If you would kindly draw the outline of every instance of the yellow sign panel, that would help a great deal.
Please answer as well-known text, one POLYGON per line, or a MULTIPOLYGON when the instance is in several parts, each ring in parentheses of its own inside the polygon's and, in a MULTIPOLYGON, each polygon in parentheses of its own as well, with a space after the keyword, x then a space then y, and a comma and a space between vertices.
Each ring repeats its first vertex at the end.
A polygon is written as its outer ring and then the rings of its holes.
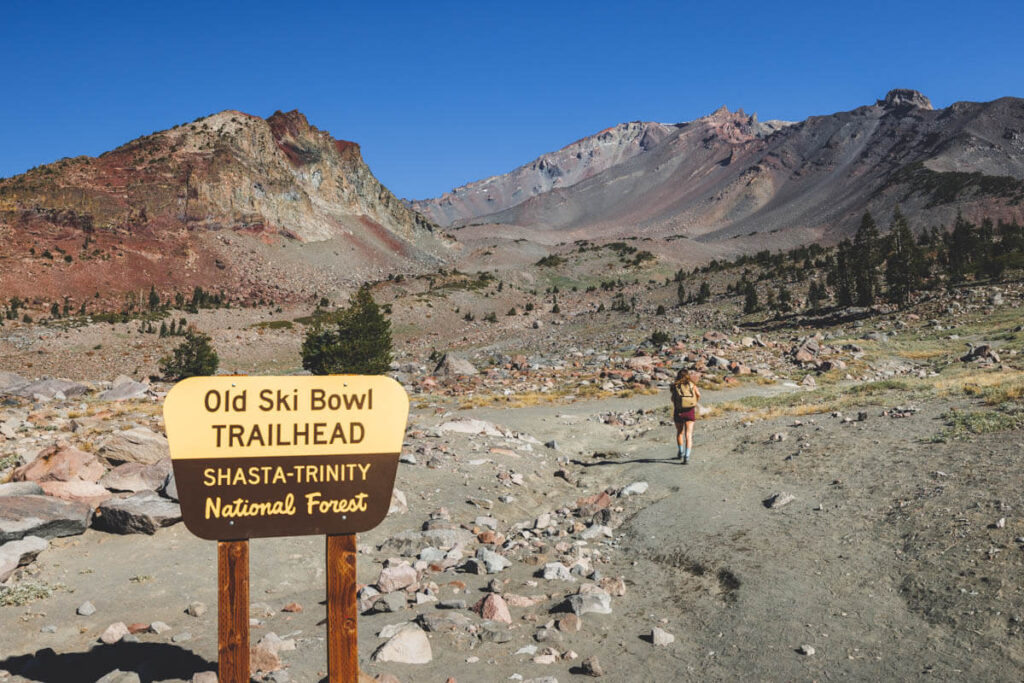
POLYGON ((408 395, 396 381, 384 376, 334 375, 282 377, 195 377, 178 382, 167 395, 164 408, 166 428, 184 522, 192 532, 204 538, 222 540, 267 536, 354 533, 374 528, 388 512, 408 415, 408 395))
POLYGON ((177 383, 167 395, 164 408, 172 459, 304 455, 379 454, 400 452, 408 413, 408 396, 399 383, 386 376, 330 375, 324 376, 268 377, 248 376, 190 378, 177 383))

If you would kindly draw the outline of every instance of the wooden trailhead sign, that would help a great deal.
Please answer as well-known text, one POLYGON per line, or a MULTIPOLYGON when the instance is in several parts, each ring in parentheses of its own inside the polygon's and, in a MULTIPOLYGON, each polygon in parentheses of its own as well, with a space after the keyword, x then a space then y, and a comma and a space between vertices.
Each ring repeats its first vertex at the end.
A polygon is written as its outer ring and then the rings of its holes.
POLYGON ((166 398, 164 412, 183 519, 190 532, 209 540, 247 539, 255 537, 355 533, 371 529, 383 520, 389 507, 408 413, 408 397, 399 383, 385 376, 336 375, 283 377, 193 377, 176 384, 166 398))
POLYGON ((355 533, 370 530, 383 520, 389 508, 408 416, 408 396, 399 383, 385 376, 332 375, 283 377, 235 376, 189 378, 176 384, 167 395, 164 407, 165 422, 183 521, 192 534, 218 542, 219 626, 219 678, 222 682, 249 681, 248 607, 249 603, 248 542, 249 538, 316 534, 327 536, 328 669, 330 682, 355 681, 358 675, 355 574, 356 558, 355 533))

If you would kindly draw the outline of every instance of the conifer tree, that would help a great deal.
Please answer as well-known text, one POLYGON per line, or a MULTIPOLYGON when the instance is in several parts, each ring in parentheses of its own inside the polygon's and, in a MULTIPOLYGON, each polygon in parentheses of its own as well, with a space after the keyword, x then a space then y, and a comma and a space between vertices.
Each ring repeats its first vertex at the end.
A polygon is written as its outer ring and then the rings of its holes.
POLYGON ((837 304, 841 307, 853 306, 856 286, 851 262, 853 246, 848 239, 842 241, 838 246, 833 268, 829 275, 830 284, 835 288, 837 304))
POLYGON ((372 298, 369 287, 364 285, 353 295, 347 308, 340 309, 318 320, 306 335, 301 350, 303 367, 316 375, 333 374, 386 374, 392 360, 392 343, 390 323, 372 298))
POLYGON ((865 212, 854 238, 850 264, 855 282, 855 300, 858 306, 870 306, 874 303, 878 290, 878 285, 876 269, 880 261, 880 238, 876 224, 870 212, 865 212))
POLYGON ((759 308, 759 303, 756 288, 753 283, 748 282, 745 283, 744 298, 744 314, 748 314, 756 312, 759 308))
POLYGON ((955 282, 963 281, 970 271, 973 263, 977 245, 976 226, 968 221, 958 212, 953 229, 948 237, 947 246, 947 253, 948 273, 951 280, 955 282))
POLYGON ((885 277, 888 290, 887 295, 890 301, 902 305, 908 301, 910 293, 920 288, 922 259, 919 247, 915 241, 906 219, 897 207, 894 212, 890 230, 890 252, 886 262, 885 277))

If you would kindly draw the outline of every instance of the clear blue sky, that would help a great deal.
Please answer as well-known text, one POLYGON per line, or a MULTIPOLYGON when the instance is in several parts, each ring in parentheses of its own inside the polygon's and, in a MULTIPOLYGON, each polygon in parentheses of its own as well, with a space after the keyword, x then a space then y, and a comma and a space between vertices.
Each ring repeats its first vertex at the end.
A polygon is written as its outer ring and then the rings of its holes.
POLYGON ((0 63, 4 64, 0 116, 0 177, 66 156, 95 155, 141 135, 228 108, 266 116, 278 109, 303 111, 314 125, 360 144, 373 172, 400 197, 432 197, 462 183, 503 172, 600 129, 628 120, 684 121, 699 117, 723 104, 768 118, 799 119, 869 104, 895 86, 920 89, 939 107, 958 100, 989 100, 1005 95, 1024 96, 1024 9, 1019 1, 836 2, 558 2, 262 2, 1 0, 0 13, 0 63))

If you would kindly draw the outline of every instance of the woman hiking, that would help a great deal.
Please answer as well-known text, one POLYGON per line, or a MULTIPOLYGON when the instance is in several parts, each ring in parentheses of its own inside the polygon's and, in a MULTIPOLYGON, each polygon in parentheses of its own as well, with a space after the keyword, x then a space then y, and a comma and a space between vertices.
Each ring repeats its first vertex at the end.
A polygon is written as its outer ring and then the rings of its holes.
POLYGON ((673 416, 677 433, 678 459, 682 459, 684 464, 688 464, 692 450, 693 431, 696 418, 696 410, 701 394, 697 384, 699 377, 698 373, 685 369, 681 369, 677 372, 676 379, 671 387, 671 395, 673 406, 673 416))

